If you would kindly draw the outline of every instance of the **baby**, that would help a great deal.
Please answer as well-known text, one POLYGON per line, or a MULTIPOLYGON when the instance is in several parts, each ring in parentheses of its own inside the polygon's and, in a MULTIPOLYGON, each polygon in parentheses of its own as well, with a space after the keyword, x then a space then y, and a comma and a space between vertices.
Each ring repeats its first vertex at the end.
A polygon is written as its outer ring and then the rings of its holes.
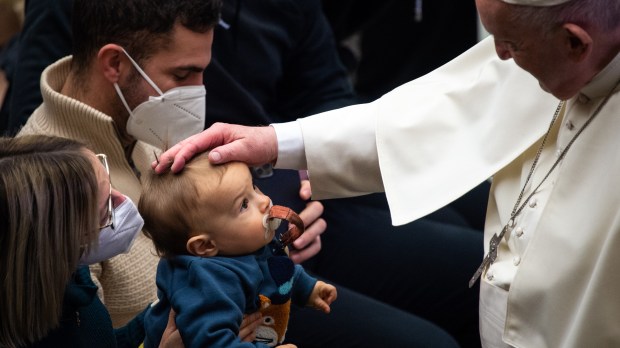
POLYGON ((249 169, 245 164, 236 163, 214 166, 210 164, 205 154, 196 158, 179 174, 148 175, 138 207, 145 221, 144 232, 152 239, 158 253, 162 258, 157 269, 157 281, 159 302, 148 311, 145 318, 146 339, 145 348, 157 346, 166 325, 171 306, 176 313, 176 324, 186 347, 276 346, 284 341, 291 301, 298 305, 309 305, 328 313, 337 295, 335 287, 310 277, 299 265, 295 265, 286 255, 284 246, 303 230, 303 226, 291 227, 284 238, 275 238, 278 218, 292 219, 298 226, 302 222, 295 214, 282 207, 272 207, 270 198, 262 194, 253 184, 249 169), (238 334, 243 315, 259 310, 263 315, 263 323, 253 344, 241 342, 238 334))

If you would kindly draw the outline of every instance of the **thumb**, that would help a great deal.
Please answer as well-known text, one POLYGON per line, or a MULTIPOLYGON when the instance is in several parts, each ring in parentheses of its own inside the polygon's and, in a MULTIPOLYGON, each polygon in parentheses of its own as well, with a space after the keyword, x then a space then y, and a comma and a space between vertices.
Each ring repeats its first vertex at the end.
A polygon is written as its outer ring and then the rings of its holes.
POLYGON ((216 164, 224 163, 222 161, 222 156, 220 152, 218 147, 210 152, 208 156, 211 163, 216 164))
POLYGON ((244 162, 250 165, 255 165, 252 161, 251 151, 248 150, 246 146, 245 147, 241 141, 236 141, 219 146, 210 151, 208 156, 211 163, 216 164, 220 164, 229 162, 233 161, 237 161, 244 162))
POLYGON ((318 299, 315 304, 315 307, 325 313, 330 313, 330 308, 329 304, 322 300, 323 299, 318 299))
POLYGON ((301 181, 301 183, 299 193, 301 199, 305 201, 309 200, 311 198, 312 194, 311 188, 310 181, 306 179, 305 179, 301 181))

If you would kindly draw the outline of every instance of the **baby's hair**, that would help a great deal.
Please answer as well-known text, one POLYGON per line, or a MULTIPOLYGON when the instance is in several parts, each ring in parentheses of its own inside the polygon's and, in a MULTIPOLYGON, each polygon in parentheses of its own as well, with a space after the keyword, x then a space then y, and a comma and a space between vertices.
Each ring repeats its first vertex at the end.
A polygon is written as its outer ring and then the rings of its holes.
POLYGON ((152 171, 143 176, 143 189, 138 208, 145 222, 143 230, 144 234, 153 241, 157 254, 162 257, 168 257, 188 254, 186 243, 190 237, 190 232, 200 228, 200 221, 204 221, 205 211, 199 211, 198 207, 203 206, 204 199, 211 199, 208 192, 218 186, 228 165, 212 165, 209 161, 206 152, 192 159, 179 174, 169 172, 159 175, 152 171))

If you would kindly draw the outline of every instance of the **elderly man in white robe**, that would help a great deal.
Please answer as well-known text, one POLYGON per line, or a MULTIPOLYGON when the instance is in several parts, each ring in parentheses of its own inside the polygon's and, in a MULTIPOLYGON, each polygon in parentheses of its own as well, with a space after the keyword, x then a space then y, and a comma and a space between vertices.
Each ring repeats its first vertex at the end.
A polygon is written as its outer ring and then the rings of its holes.
POLYGON ((452 201, 483 180, 493 177, 485 229, 485 259, 478 270, 473 270, 472 284, 481 278, 480 327, 483 347, 620 347, 620 275, 620 186, 617 179, 620 175, 620 0, 476 0, 482 24, 493 35, 438 70, 400 87, 372 103, 345 108, 270 127, 251 128, 220 124, 186 140, 163 155, 156 170, 179 170, 194 153, 213 148, 209 156, 214 164, 237 159, 254 164, 274 161, 278 167, 308 169, 315 199, 333 198, 386 191, 394 225, 412 221, 452 201))

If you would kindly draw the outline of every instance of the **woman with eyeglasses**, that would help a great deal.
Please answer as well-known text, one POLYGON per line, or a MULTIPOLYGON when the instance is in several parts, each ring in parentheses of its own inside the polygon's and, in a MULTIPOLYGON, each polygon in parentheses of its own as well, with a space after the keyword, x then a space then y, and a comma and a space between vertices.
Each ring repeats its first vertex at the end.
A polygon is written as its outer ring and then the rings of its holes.
MULTIPOLYGON (((18 138, 0 138, 0 289, 0 347, 138 347, 144 339, 143 312, 121 329, 113 329, 109 314, 97 296, 97 286, 92 282, 87 265, 127 251, 143 223, 133 202, 112 188, 105 155, 96 155, 81 144, 68 139, 40 136, 25 136, 18 138)), ((171 340, 172 347, 177 343, 171 340)))

